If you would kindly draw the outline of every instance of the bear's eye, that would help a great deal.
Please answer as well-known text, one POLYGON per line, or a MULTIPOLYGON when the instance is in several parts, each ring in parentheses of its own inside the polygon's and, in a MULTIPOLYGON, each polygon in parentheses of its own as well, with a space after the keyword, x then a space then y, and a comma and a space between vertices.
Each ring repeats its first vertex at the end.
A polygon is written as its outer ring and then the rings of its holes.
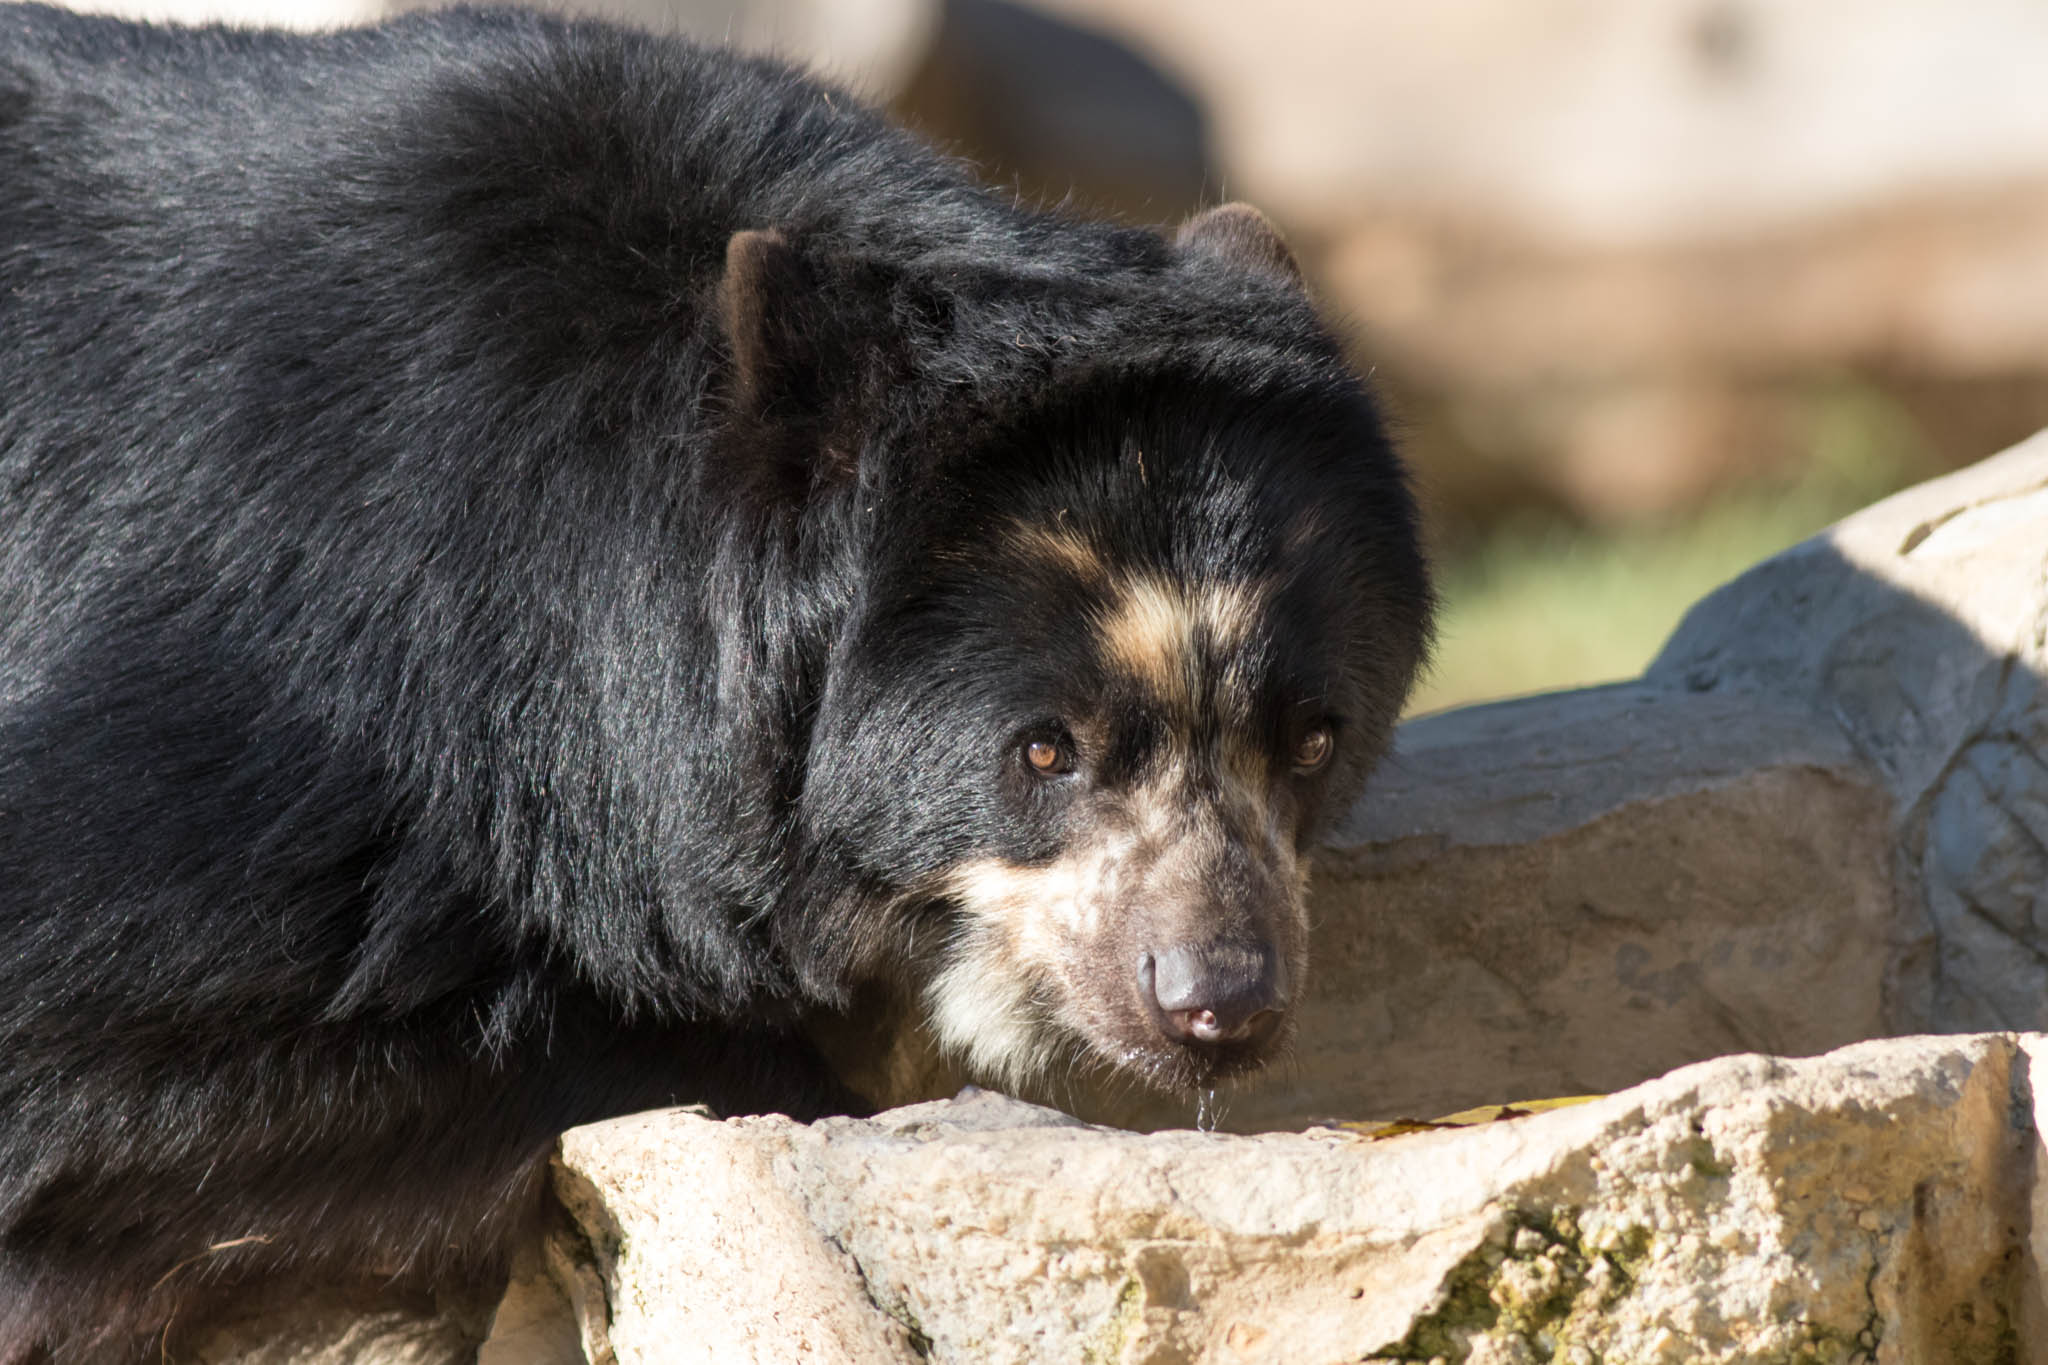
POLYGON ((1040 738, 1028 742, 1024 749, 1024 756, 1029 767, 1038 774, 1049 776, 1062 774, 1072 770, 1072 745, 1052 739, 1040 738))
POLYGON ((1296 745, 1293 755, 1293 762, 1297 771, 1303 773, 1312 772, 1320 768, 1327 762, 1334 750, 1334 736, 1331 726, 1325 722, 1318 722, 1306 730, 1296 745))

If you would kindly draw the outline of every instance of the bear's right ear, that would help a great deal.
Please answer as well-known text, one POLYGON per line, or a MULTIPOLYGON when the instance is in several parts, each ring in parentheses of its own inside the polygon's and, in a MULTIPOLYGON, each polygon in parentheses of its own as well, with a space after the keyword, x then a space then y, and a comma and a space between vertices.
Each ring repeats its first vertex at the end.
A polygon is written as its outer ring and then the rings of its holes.
POLYGON ((1295 257, 1275 225, 1254 206, 1241 202, 1231 202, 1209 208, 1185 222, 1175 235, 1175 245, 1184 251, 1204 255, 1234 267, 1297 287, 1303 286, 1303 276, 1295 257))

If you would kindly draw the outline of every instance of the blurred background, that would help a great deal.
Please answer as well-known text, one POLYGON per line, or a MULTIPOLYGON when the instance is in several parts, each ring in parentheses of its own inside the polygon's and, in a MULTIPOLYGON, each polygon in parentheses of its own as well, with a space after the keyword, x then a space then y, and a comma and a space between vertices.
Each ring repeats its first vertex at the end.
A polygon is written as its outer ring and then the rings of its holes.
MULTIPOLYGON (((1420 478, 1447 597, 1439 659, 1415 710, 1634 675, 1690 603, 1738 570, 1890 490, 1982 457, 2048 424, 2048 5, 2038 0, 1001 0, 591 0, 574 8, 805 60, 863 92, 1021 196, 1153 225, 1227 197, 1255 201, 1288 233, 1321 299, 1393 411, 1420 478)), ((84 0, 77 7, 315 27, 368 20, 410 4, 397 0, 84 0)))

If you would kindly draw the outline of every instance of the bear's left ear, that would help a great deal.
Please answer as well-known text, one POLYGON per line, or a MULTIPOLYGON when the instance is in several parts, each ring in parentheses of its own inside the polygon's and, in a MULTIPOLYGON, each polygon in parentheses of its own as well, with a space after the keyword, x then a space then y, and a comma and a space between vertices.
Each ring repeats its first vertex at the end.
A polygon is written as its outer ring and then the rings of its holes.
POLYGON ((1298 262, 1277 229, 1255 206, 1240 202, 1230 202, 1207 209, 1184 223, 1175 236, 1175 243, 1182 251, 1204 255, 1233 266, 1298 288, 1304 283, 1298 262))

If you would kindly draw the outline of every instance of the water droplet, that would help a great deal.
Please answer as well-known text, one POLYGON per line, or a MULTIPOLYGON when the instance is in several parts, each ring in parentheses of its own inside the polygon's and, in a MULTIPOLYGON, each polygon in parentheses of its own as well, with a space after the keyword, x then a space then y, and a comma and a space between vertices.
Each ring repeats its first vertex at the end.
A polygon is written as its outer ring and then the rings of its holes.
POLYGON ((1220 1108, 1215 1089, 1209 1086, 1198 1093, 1195 1123, 1198 1130, 1205 1133, 1215 1132, 1220 1116, 1220 1108))

